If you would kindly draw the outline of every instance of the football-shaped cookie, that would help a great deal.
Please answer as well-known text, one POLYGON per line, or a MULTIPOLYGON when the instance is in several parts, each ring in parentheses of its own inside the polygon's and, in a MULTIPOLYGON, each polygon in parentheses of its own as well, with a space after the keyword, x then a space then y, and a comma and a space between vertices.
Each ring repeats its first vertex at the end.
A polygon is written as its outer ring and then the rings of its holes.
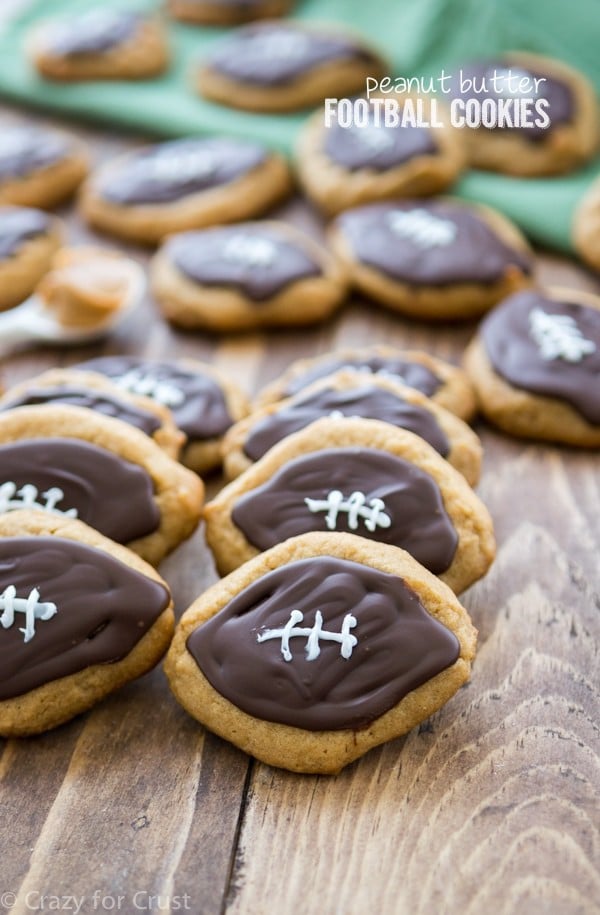
POLYGON ((375 745, 407 731, 442 705, 468 677, 477 637, 467 614, 449 590, 403 551, 349 535, 311 534, 294 538, 251 561, 201 596, 183 616, 165 665, 174 693, 187 710, 205 725, 265 762, 302 772, 334 772, 375 745))

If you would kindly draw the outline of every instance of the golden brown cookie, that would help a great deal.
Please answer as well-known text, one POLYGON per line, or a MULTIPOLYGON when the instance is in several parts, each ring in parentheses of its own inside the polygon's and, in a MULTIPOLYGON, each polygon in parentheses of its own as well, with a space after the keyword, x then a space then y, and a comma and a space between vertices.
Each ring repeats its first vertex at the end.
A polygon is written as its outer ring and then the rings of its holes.
POLYGON ((26 125, 3 125, 0 135, 0 204, 50 209, 62 202, 73 194, 87 173, 88 167, 88 156, 84 145, 77 139, 62 132, 41 127, 26 125))
POLYGON ((176 426, 171 412, 167 407, 148 397, 133 394, 121 388, 99 373, 79 371, 72 369, 52 369, 12 387, 0 397, 0 412, 24 406, 65 404, 87 408, 104 415, 116 418, 133 426, 151 437, 168 456, 177 460, 186 437, 176 426))
POLYGON ((167 0, 167 8, 171 16, 177 19, 191 24, 225 26, 235 25, 255 20, 272 18, 286 15, 291 9, 293 5, 293 0, 167 0))
POLYGON ((0 514, 20 508, 40 508, 49 513, 78 518, 111 539, 126 545, 145 559, 155 565, 195 530, 200 516, 204 487, 199 478, 168 457, 146 434, 119 420, 76 406, 23 406, 0 414, 0 514))
POLYGON ((521 437, 547 440, 583 447, 600 447, 600 297, 574 289, 551 288, 522 292, 508 298, 486 317, 465 355, 465 365, 474 385, 482 412, 493 423, 505 431, 521 437))
POLYGON ((596 178, 580 201, 573 218, 572 237, 575 248, 578 254, 586 264, 596 271, 600 271, 600 178, 596 178))
POLYGON ((27 49, 33 64, 41 76, 51 80, 70 81, 108 79, 125 80, 146 79, 164 72, 169 62, 169 52, 164 29, 158 18, 136 12, 98 7, 65 18, 43 22, 36 26, 28 38, 27 49))
POLYGON ((168 320, 181 327, 224 332, 235 332, 270 326, 292 326, 310 323, 329 317, 344 300, 347 290, 345 273, 334 257, 308 236, 284 222, 265 221, 247 223, 183 233, 169 237, 151 263, 151 286, 168 320))
POLYGON ((154 667, 167 649, 173 632, 174 617, 169 589, 154 569, 126 548, 119 546, 79 521, 35 511, 20 511, 0 517, 0 734, 4 737, 32 735, 53 728, 82 713, 112 692, 154 667))
POLYGON ((474 167, 524 177, 560 174, 575 169, 592 157, 597 149, 600 135, 598 105, 594 88, 581 73, 559 60, 529 53, 513 52, 491 59, 456 67, 450 93, 444 97, 446 102, 460 106, 455 116, 466 118, 466 125, 462 131, 469 162, 474 167), (482 103, 496 116, 502 106, 508 118, 506 128, 482 121, 482 103), (468 108, 476 105, 470 120, 468 108), (463 91, 458 83, 463 79, 463 91), (527 121, 529 126, 519 126, 527 121))
POLYGON ((416 350, 404 350, 383 344, 375 344, 370 346, 345 348, 316 356, 300 359, 292 363, 284 373, 260 391, 255 401, 256 408, 293 396, 317 380, 332 375, 342 369, 357 370, 367 375, 380 375, 392 377, 430 397, 433 401, 466 421, 473 417, 476 407, 475 397, 471 383, 464 371, 430 354, 416 350))
POLYGON ((469 319, 481 315, 508 294, 530 284, 533 267, 532 252, 519 230, 502 215, 486 207, 470 205, 450 198, 431 200, 405 200, 364 206, 342 213, 330 229, 330 239, 333 249, 349 272, 351 281, 358 290, 384 306, 411 317, 429 320, 469 319))
POLYGON ((52 260, 61 242, 62 232, 62 224, 60 220, 39 210, 9 206, 0 207, 0 311, 10 308, 24 301, 33 291, 44 275, 50 268, 52 260))
POLYGON ((122 390, 148 397, 169 408, 178 427, 188 438, 180 459, 187 467, 202 475, 220 466, 222 438, 226 431, 249 412, 249 403, 242 391, 228 376, 211 365, 195 360, 155 361, 129 356, 106 356, 83 363, 78 368, 99 373, 109 378, 122 390))
POLYGON ((489 513, 462 476, 429 445, 413 433, 375 420, 324 418, 281 441, 205 506, 206 536, 221 574, 226 574, 261 551, 294 536, 313 531, 346 531, 405 549, 458 593, 485 574, 495 555, 493 528, 489 513))
POLYGON ((217 138, 191 138, 166 142, 131 152, 99 168, 84 185, 80 198, 81 209, 88 222, 95 227, 120 237, 148 244, 158 244, 167 234, 252 218, 264 212, 291 192, 293 182, 285 158, 255 142, 221 137, 217 138))
POLYGON ((475 485, 479 479, 482 449, 478 437, 462 420, 416 390, 405 385, 392 376, 370 375, 350 370, 341 370, 335 374, 315 382, 292 398, 262 407, 233 426, 223 440, 224 470, 227 477, 232 480, 263 457, 278 442, 321 418, 339 419, 344 417, 376 419, 413 432, 425 440, 464 476, 470 485, 475 485))
MULTIPOLYGON (((320 110, 310 118, 302 130, 297 149, 296 163, 301 184, 306 194, 329 216, 350 208, 369 203, 404 197, 421 197, 439 193, 447 189, 455 180, 464 166, 465 158, 461 132, 452 127, 446 118, 443 127, 435 128, 399 124, 396 128, 378 122, 373 111, 367 124, 341 126, 337 118, 327 127, 324 112, 320 110)), ((408 99, 412 105, 417 100, 411 96, 403 96, 403 105, 408 99)), ((420 99, 422 105, 428 101, 420 99)))
POLYGON ((366 45, 361 38, 339 28, 323 28, 289 20, 282 22, 275 20, 241 27, 231 32, 213 47, 198 69, 197 90, 206 98, 235 108, 268 112, 286 112, 313 106, 330 97, 344 97, 364 91, 367 77, 380 79, 389 69, 379 54, 366 45))
POLYGON ((300 772, 333 774, 373 747, 406 733, 442 706, 469 677, 476 646, 476 632, 467 613, 450 590, 403 551, 348 534, 309 534, 289 540, 256 558, 208 590, 187 610, 179 624, 164 666, 171 688, 182 706, 206 727, 268 764, 300 772))

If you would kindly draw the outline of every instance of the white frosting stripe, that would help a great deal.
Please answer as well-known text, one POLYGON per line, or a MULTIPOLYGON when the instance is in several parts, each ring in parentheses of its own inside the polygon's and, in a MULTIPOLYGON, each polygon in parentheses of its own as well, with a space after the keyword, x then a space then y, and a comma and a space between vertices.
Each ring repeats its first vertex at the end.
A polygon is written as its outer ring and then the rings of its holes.
POLYGON ((353 492, 347 500, 341 491, 333 490, 328 493, 327 499, 321 500, 305 498, 305 502, 310 512, 317 513, 323 511, 327 512, 325 520, 326 525, 329 530, 336 530, 338 515, 347 513, 348 519, 348 527, 352 530, 356 530, 359 526, 359 519, 362 519, 367 530, 374 532, 377 527, 388 529, 391 525, 391 518, 385 511, 386 506, 383 500, 375 497, 367 502, 365 494, 359 491, 353 492))
POLYGON ((306 639, 305 653, 307 661, 314 661, 320 654, 320 641, 332 641, 340 644, 340 656, 346 660, 351 657, 353 649, 358 643, 357 638, 349 631, 357 626, 357 619, 350 613, 345 615, 340 633, 331 632, 323 629, 323 617, 321 611, 316 611, 313 627, 301 627, 296 625, 304 620, 303 613, 298 610, 293 610, 288 621, 284 627, 276 629, 268 629, 257 635, 257 642, 261 643, 273 639, 281 639, 281 654, 286 662, 292 661, 293 657, 289 644, 291 638, 301 637, 306 639))
POLYGON ((0 609, 2 613, 0 617, 0 625, 5 629, 12 627, 14 623, 16 613, 23 613, 25 617, 25 627, 18 629, 24 636, 24 642, 28 642, 35 636, 35 620, 47 621, 57 613, 57 606, 53 603, 39 601, 40 594, 37 588, 32 589, 27 598, 20 598, 16 596, 16 588, 11 585, 0 595, 0 609))

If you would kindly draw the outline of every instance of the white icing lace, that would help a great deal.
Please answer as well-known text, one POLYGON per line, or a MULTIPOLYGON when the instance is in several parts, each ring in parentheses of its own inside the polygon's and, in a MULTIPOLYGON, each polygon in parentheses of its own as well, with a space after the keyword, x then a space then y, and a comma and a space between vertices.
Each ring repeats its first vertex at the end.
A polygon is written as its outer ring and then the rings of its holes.
POLYGON ((57 606, 53 603, 39 601, 40 594, 37 588, 32 589, 27 598, 17 598, 16 589, 13 585, 7 587, 0 596, 0 609, 2 613, 0 617, 0 625, 5 629, 10 628, 14 623, 16 613, 23 613, 25 617, 25 627, 18 630, 24 635, 24 642, 28 642, 35 636, 35 620, 47 621, 57 613, 57 606))
POLYGON ((158 379, 140 369, 132 369, 121 376, 112 380, 121 388, 132 393, 146 396, 167 407, 173 407, 181 405, 185 399, 185 393, 174 384, 158 379))
POLYGON ((14 482, 9 481, 0 485, 0 515, 14 510, 29 509, 40 510, 70 518, 77 518, 78 514, 77 509, 60 509, 56 507, 64 498, 64 491, 58 487, 53 487, 40 495, 37 487, 32 484, 26 484, 18 490, 14 482))
POLYGON ((150 177, 157 180, 170 181, 174 180, 181 181, 199 179, 207 177, 215 171, 216 163, 213 155, 204 150, 186 150, 176 151, 167 150, 149 158, 146 165, 150 177))
POLYGON ((595 352, 596 346, 594 342, 585 338, 573 318, 569 315, 549 314, 545 312, 540 308, 534 308, 529 315, 529 323, 530 335, 539 348, 542 358, 549 361, 559 359, 572 363, 580 362, 584 356, 595 352))
POLYGON ((349 659, 358 640, 349 630, 357 626, 357 619, 350 613, 345 615, 340 633, 331 632, 323 629, 323 617, 321 611, 316 611, 314 625, 310 627, 299 627, 297 624, 303 621, 303 613, 298 610, 293 610, 287 623, 283 628, 273 629, 268 629, 257 635, 257 642, 261 643, 273 639, 281 639, 281 653, 285 661, 290 662, 293 656, 289 646, 290 638, 303 637, 307 639, 305 648, 307 661, 314 661, 320 654, 320 640, 338 642, 340 646, 340 655, 345 659, 349 659))
POLYGON ((422 208, 411 210, 393 210, 388 215, 388 223, 393 232, 401 238, 411 240, 420 247, 427 248, 450 245, 454 240, 457 233, 456 225, 450 220, 437 217, 422 208))
POLYGON ((246 264, 250 266, 270 266, 275 260, 277 253, 277 247, 268 239, 256 237, 240 233, 232 236, 226 241, 222 251, 222 256, 224 260, 236 263, 246 264))
POLYGON ((359 523, 359 518, 363 520, 366 528, 372 533, 377 527, 389 528, 391 524, 391 517, 384 512, 386 507, 384 501, 378 498, 373 498, 367 503, 365 494, 359 491, 352 493, 349 498, 345 499, 341 491, 334 490, 329 492, 326 500, 320 500, 308 498, 304 500, 309 510, 314 513, 323 511, 327 512, 325 523, 329 530, 335 530, 339 514, 346 513, 348 517, 348 527, 352 530, 357 530, 359 523))

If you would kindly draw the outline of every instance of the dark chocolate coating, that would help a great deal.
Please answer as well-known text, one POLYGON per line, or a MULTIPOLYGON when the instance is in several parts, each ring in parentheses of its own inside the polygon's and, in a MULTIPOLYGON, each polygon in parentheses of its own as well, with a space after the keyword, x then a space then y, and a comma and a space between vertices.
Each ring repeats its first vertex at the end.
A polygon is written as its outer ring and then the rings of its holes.
POLYGON ((354 531, 348 527, 349 514, 342 511, 338 514, 334 530, 355 533, 363 537, 403 548, 434 574, 443 574, 453 562, 458 542, 458 535, 446 511, 440 490, 434 478, 413 464, 386 452, 364 447, 323 449, 292 460, 278 470, 268 482, 244 494, 236 503, 232 512, 232 520, 251 544, 260 550, 266 550, 290 537, 314 531, 327 532, 326 510, 312 512, 304 499, 326 500, 331 491, 338 490, 347 499, 356 491, 363 493, 369 502, 375 498, 383 500, 391 525, 370 531, 362 519, 358 518, 358 526, 354 531))
POLYGON ((432 371, 422 364, 407 357, 401 356, 393 357, 372 355, 363 358, 359 356, 350 358, 334 358, 320 362, 310 367, 304 372, 296 376, 289 381, 284 392, 284 396, 292 396, 305 388, 313 382, 343 369, 349 369, 368 373, 386 375, 397 379, 431 397, 442 385, 442 381, 432 371))
POLYGON ((227 184, 251 172, 266 160, 267 152, 261 145, 247 141, 222 138, 196 138, 178 140, 164 143, 142 150, 124 160, 118 171, 112 172, 99 187, 99 191, 104 199, 122 205, 170 203, 192 194, 227 184))
POLYGON ((465 207, 445 201, 427 201, 419 200, 369 205, 351 210, 338 217, 336 224, 357 260, 403 283, 437 287, 460 283, 492 284, 500 281, 509 270, 517 268, 527 275, 532 271, 532 261, 529 254, 506 245, 483 219, 465 207), (424 212, 433 218, 454 224, 455 237, 448 243, 429 246, 410 236, 397 234, 392 227, 391 221, 399 211, 424 212))
POLYGON ((292 562, 263 576, 233 598, 221 611, 190 634, 186 646, 214 689, 239 708, 253 717, 314 731, 364 728, 398 703, 407 694, 453 664, 461 654, 456 636, 429 614, 414 591, 400 578, 356 562, 325 556, 292 562), (302 627, 313 627, 317 610, 323 614, 323 631, 340 633, 345 615, 352 614, 357 621, 352 633, 358 640, 349 659, 341 656, 339 642, 320 640, 320 656, 308 662, 305 654, 306 636, 290 637, 291 662, 282 658, 280 638, 257 642, 258 633, 285 626, 293 609, 303 613, 302 627))
POLYGON ((16 254, 23 245, 30 240, 48 233, 52 224, 51 218, 48 214, 36 209, 6 207, 0 209, 0 260, 5 260, 16 254))
MULTIPOLYGON (((465 64, 455 69, 449 87, 451 91, 448 98, 475 98, 481 101, 491 99, 496 102, 500 99, 516 97, 509 94, 510 85, 509 81, 504 82, 507 94, 495 91, 493 82, 489 79, 494 76, 494 71, 499 74, 503 70, 511 70, 513 75, 512 86, 518 86, 518 80, 513 79, 517 71, 531 78, 544 78, 545 81, 539 84, 538 98, 547 100, 549 104, 546 112, 550 120, 549 126, 545 128, 533 125, 529 127, 497 127, 492 129, 501 131, 518 132, 523 139, 529 139, 535 142, 540 141, 558 126, 571 123, 575 116, 575 100, 571 87, 565 82, 542 72, 536 68, 524 67, 515 61, 492 59, 465 64), (475 91, 465 81, 466 91, 460 92, 459 72, 462 68, 463 81, 470 80, 477 90, 482 86, 482 78, 486 80, 486 91, 475 91)), ((526 93, 521 97, 536 99, 536 94, 532 91, 526 93)), ((498 88, 502 88, 502 81, 497 81, 498 88)))
POLYGON ((435 154, 438 148, 433 139, 432 131, 425 127, 400 126, 396 127, 376 126, 372 123, 366 127, 353 126, 345 129, 336 123, 325 130, 323 149, 327 156, 336 163, 351 171, 370 169, 380 172, 395 168, 416 157, 435 154))
POLYGON ((66 385, 59 385, 51 387, 37 387, 33 381, 32 386, 17 397, 0 405, 0 412, 23 406, 53 404, 57 403, 77 406, 90 409, 103 415, 119 419, 151 436, 160 428, 161 423, 156 415, 144 409, 110 394, 82 386, 66 385))
POLYGON ((30 483, 38 489, 41 502, 43 493, 55 487, 63 491, 64 497, 56 506, 61 512, 77 508, 78 518, 116 542, 127 543, 156 531, 160 522, 160 514, 154 498, 153 483, 147 472, 141 467, 125 460, 105 449, 81 440, 68 438, 38 438, 0 445, 0 486, 7 482, 15 483, 18 489, 30 483))
POLYGON ((374 55, 364 47, 343 35, 329 35, 306 29, 292 23, 267 22, 254 24, 236 29, 217 44, 208 56, 208 66, 232 80, 270 88, 292 83, 318 67, 339 61, 378 62, 374 55))
POLYGON ((302 247, 272 229, 256 225, 241 224, 236 226, 229 226, 186 232, 173 236, 166 244, 166 254, 175 265, 186 277, 203 286, 216 287, 233 287, 255 302, 268 300, 296 281, 321 275, 321 268, 302 247), (266 262, 257 262, 243 253, 235 254, 236 250, 248 250, 247 245, 266 245, 272 254, 266 262))
POLYGON ((172 386, 181 398, 180 402, 171 402, 160 398, 151 392, 145 391, 143 396, 149 396, 168 406, 172 413, 176 424, 187 436, 190 441, 202 441, 223 435, 232 424, 224 394, 217 382, 210 376, 174 363, 160 362, 152 362, 127 356, 110 356, 98 358, 81 364, 77 368, 98 372, 117 382, 134 370, 142 382, 149 380, 172 386))
POLYGON ((35 635, 27 643, 19 629, 24 623, 24 613, 16 612, 13 625, 6 629, 0 627, 0 701, 22 695, 45 684, 76 673, 92 665, 113 663, 125 657, 145 635, 168 605, 170 597, 165 587, 98 549, 64 538, 48 536, 25 536, 0 539, 0 595, 10 586, 15 586, 17 598, 27 598, 33 589, 38 588, 40 602, 56 604, 57 613, 47 621, 35 620, 35 635))
POLYGON ((108 52, 132 39, 141 24, 141 17, 134 12, 97 8, 50 25, 47 34, 50 52, 55 56, 67 57, 108 52))
POLYGON ((260 459, 272 446, 287 436, 336 411, 348 417, 356 416, 380 420, 413 432, 423 438, 443 456, 447 456, 449 449, 448 440, 432 412, 420 406, 408 402, 401 397, 385 389, 367 385, 341 390, 326 388, 294 401, 283 408, 266 416, 253 426, 244 444, 244 452, 253 461, 260 459))
POLYGON ((69 146, 64 137, 42 128, 32 127, 3 127, 0 133, 0 181, 8 182, 15 178, 21 178, 52 165, 65 158, 69 155, 69 146))
POLYGON ((591 424, 600 425, 600 311, 594 308, 549 298, 536 291, 523 291, 511 296, 494 309, 483 322, 480 330, 483 344, 494 370, 512 385, 538 395, 558 398, 572 407, 591 424), (562 358, 544 359, 537 344, 530 331, 530 313, 537 308, 548 314, 566 316, 573 319, 583 338, 595 345, 595 351, 582 355, 581 361, 569 362, 562 358))

